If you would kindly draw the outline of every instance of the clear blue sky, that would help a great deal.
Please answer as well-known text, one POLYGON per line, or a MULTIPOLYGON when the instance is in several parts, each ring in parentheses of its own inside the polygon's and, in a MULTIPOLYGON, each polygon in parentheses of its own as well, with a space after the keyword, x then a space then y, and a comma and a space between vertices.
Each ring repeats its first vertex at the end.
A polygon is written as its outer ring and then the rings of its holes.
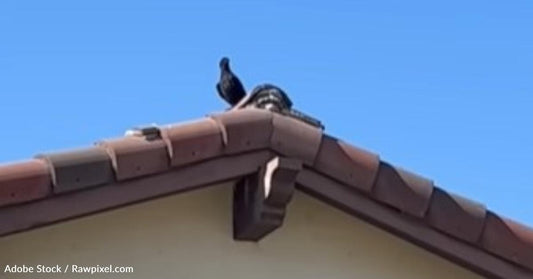
POLYGON ((39 152, 86 146, 102 138, 120 136, 127 128, 146 123, 168 124, 201 117, 210 112, 223 110, 226 106, 215 94, 219 58, 225 54, 232 59, 232 65, 248 89, 261 82, 272 82, 284 88, 290 95, 298 108, 322 120, 330 134, 377 153, 384 159, 435 180, 437 185, 484 203, 493 210, 533 226, 533 1, 346 1, 234 1, 223 4, 218 1, 197 1, 193 4, 185 4, 180 1, 42 1, 2 0, 0 4, 0 117, 1 130, 0 163, 28 158, 39 152))

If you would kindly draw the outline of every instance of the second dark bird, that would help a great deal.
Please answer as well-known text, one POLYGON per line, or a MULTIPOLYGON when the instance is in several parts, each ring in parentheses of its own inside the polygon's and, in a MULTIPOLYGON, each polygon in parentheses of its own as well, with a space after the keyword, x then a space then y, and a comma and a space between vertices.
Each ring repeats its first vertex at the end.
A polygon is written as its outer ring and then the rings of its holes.
POLYGON ((238 78, 231 70, 229 64, 229 60, 227 57, 223 57, 220 61, 219 65, 220 67, 220 79, 216 86, 219 95, 227 102, 232 106, 236 105, 241 99, 245 97, 246 92, 242 84, 238 78))

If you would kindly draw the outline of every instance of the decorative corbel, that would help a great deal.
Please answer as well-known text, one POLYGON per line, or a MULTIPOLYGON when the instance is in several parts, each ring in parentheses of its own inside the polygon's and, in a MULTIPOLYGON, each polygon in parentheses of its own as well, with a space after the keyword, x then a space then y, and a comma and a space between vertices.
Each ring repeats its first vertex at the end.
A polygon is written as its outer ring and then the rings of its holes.
POLYGON ((282 225, 285 214, 286 207, 292 197, 295 187, 295 181, 298 174, 302 168, 302 164, 301 160, 279 157, 275 157, 262 167, 259 172, 244 178, 235 185, 233 199, 233 228, 235 240, 254 241, 259 240, 282 225))

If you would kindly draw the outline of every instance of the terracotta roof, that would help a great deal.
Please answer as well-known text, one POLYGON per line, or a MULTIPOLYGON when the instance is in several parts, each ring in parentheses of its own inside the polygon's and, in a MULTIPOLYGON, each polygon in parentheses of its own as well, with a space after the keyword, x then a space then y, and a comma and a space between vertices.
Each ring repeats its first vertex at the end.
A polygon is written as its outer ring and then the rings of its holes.
MULTIPOLYGON (((32 160, 0 166, 0 235, 3 236, 157 197, 191 190, 223 181, 236 181, 246 175, 254 174, 273 157, 295 159, 302 163, 301 167, 290 160, 276 163, 289 169, 279 177, 296 180, 296 188, 346 212, 380 227, 409 241, 490 278, 533 278, 533 230, 488 210, 483 205, 453 194, 434 185, 432 181, 383 161, 376 155, 323 133, 322 129, 274 112, 251 108, 244 108, 213 115, 188 123, 143 129, 122 138, 100 141, 92 147, 64 152, 38 155, 32 160)), ((289 194, 281 192, 277 197, 285 203, 289 194)))

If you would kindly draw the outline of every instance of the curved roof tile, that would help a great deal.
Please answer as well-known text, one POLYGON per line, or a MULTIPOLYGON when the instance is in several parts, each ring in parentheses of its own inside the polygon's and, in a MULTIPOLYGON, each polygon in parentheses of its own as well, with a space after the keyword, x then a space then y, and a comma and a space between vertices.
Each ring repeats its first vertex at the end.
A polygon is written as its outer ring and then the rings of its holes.
POLYGON ((146 138, 138 136, 130 136, 122 138, 102 141, 96 144, 106 149, 111 159, 117 180, 119 181, 162 172, 166 171, 170 166, 168 153, 166 143, 161 139, 146 140, 146 138))
POLYGON ((36 158, 42 158, 48 162, 53 184, 54 193, 60 193, 78 190, 85 188, 97 186, 113 182, 114 178, 110 159, 106 151, 100 148, 94 147, 62 152, 37 155, 36 158))
POLYGON ((273 131, 270 144, 270 147, 274 150, 286 156, 291 157, 300 158, 306 165, 312 166, 318 153, 322 137, 322 130, 316 127, 311 126, 295 119, 285 116, 274 114, 273 121, 273 131))
POLYGON ((491 252, 511 261, 519 264, 525 267, 532 268, 533 266, 533 229, 527 227, 509 219, 501 217, 490 211, 486 219, 486 224, 482 236, 482 247, 491 252))
POLYGON ((0 166, 0 207, 13 204, 21 203, 43 198, 47 196, 51 193, 51 179, 46 162, 39 160, 30 160, 28 161, 0 166))
POLYGON ((381 161, 374 189, 373 190, 373 196, 378 200, 390 205, 403 212, 419 218, 424 217, 429 205, 430 199, 433 189, 433 182, 415 174, 393 166, 381 161))
POLYGON ((478 242, 484 227, 486 214, 485 206, 481 204, 447 192, 439 188, 435 188, 433 194, 429 210, 427 216, 427 220, 430 225, 453 236, 474 244, 478 242))
POLYGON ((161 133, 164 141, 166 142, 172 167, 177 167, 200 161, 217 156, 223 155, 224 147, 222 133, 216 122, 211 119, 202 119, 196 121, 175 125, 162 129, 161 133))
POLYGON ((378 171, 380 161, 378 156, 362 149, 350 145, 342 141, 327 135, 323 137, 314 168, 318 171, 349 185, 363 192, 370 193, 373 187, 378 171))
POLYGON ((245 110, 238 110, 210 116, 220 125, 225 142, 224 151, 225 154, 234 154, 254 150, 268 148, 270 139, 272 134, 272 114, 265 110, 253 109, 247 109, 245 110))

